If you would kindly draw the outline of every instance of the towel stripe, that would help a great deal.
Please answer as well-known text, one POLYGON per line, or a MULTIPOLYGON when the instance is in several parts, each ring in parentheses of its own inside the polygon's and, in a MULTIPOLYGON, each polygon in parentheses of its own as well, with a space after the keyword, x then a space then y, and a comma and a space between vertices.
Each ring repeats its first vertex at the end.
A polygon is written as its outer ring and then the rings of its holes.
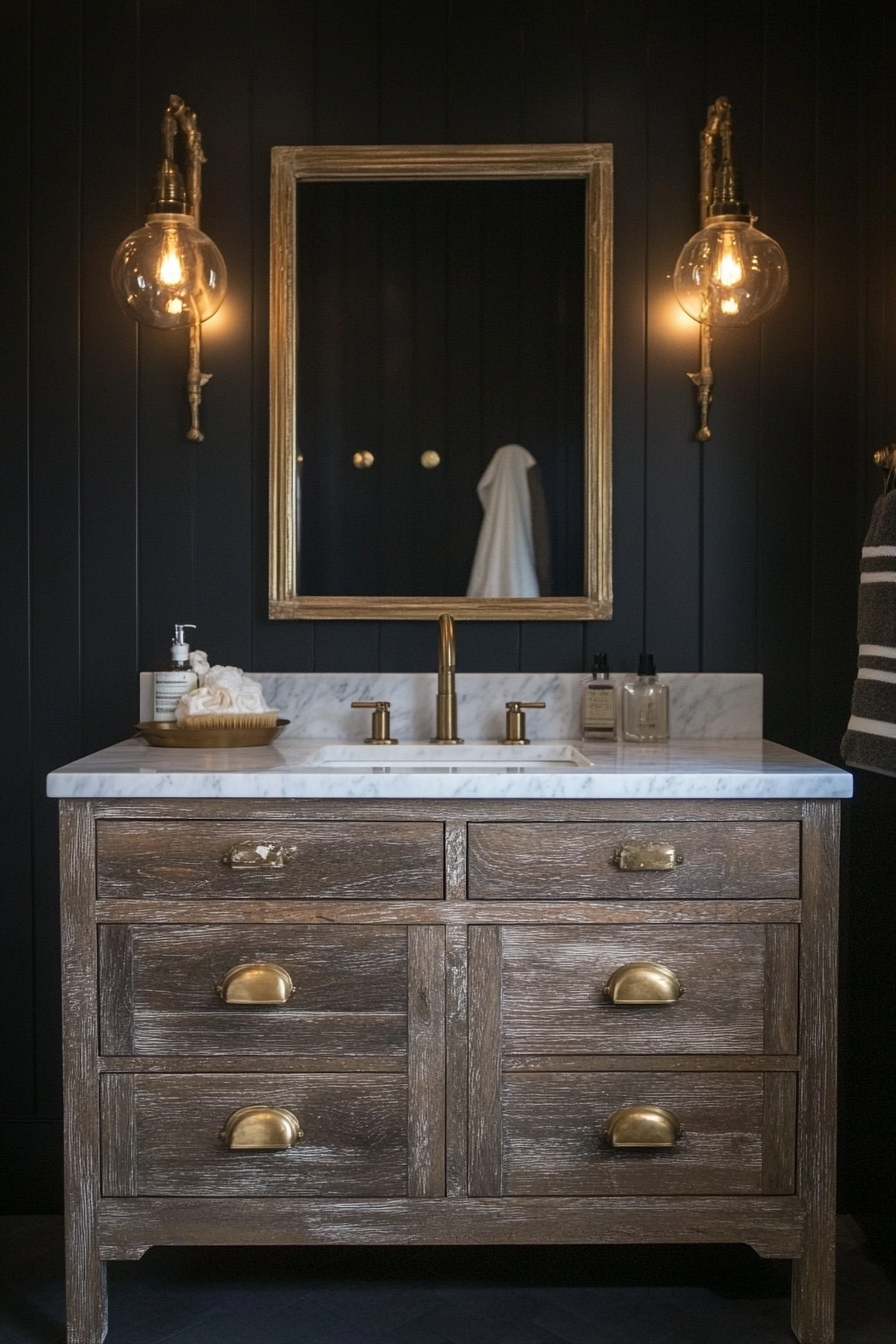
POLYGON ((892 659, 896 659, 896 647, 873 644, 859 644, 859 657, 874 657, 892 659))
POLYGON ((866 546, 862 548, 862 558, 868 558, 886 556, 896 556, 896 546, 889 546, 883 545, 881 546, 866 546))
POLYGON ((885 682, 896 683, 896 673, 888 671, 881 670, 862 667, 857 671, 857 679, 865 679, 885 682))
POLYGON ((896 583, 896 571, 877 571, 875 572, 863 572, 860 577, 861 584, 876 582, 883 582, 896 583))
POLYGON ((848 724, 848 730, 866 733, 872 735, 896 739, 896 723, 871 719, 852 715, 848 724))

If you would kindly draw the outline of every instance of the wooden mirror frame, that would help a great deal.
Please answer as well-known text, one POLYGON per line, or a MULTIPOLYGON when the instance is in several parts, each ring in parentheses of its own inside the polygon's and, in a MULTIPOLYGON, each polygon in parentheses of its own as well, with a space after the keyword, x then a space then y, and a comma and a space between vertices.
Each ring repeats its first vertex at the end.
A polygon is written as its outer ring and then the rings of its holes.
POLYGON ((441 146, 280 146, 272 148, 270 331, 270 431, 269 616, 274 619, 435 619, 448 605, 459 620, 555 620, 608 619, 612 616, 611 472, 612 224, 612 145, 582 144, 441 146), (298 304, 297 287, 297 185, 298 181, 443 180, 529 178, 580 178, 586 181, 585 276, 584 474, 585 518, 584 595, 564 597, 504 598, 357 596, 302 596, 295 591, 297 529, 295 479, 297 407, 298 304))

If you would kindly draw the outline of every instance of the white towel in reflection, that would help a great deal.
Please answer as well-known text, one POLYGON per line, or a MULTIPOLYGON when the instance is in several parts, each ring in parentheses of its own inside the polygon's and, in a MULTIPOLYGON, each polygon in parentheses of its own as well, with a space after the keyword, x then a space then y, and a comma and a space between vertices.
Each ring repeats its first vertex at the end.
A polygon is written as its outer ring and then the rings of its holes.
POLYGON ((467 593, 468 597, 536 597, 540 596, 533 535, 531 498, 527 473, 535 464, 535 458, 519 444, 508 444, 496 451, 478 484, 477 491, 484 513, 467 593))

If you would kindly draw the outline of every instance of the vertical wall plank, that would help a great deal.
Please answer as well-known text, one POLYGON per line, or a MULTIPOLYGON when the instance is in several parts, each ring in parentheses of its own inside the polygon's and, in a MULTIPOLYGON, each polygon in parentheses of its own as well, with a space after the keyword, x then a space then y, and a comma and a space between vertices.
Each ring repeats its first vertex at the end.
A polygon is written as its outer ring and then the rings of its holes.
MULTIPOLYGON (((4 181, 19 183, 23 198, 19 210, 3 212, 4 255, 20 258, 20 264, 10 267, 7 278, 7 328, 16 334, 0 360, 0 398, 4 407, 7 447, 0 512, 3 561, 0 565, 0 609, 4 614, 6 642, 5 660, 9 702, 22 708, 10 718, 5 738, 5 767, 0 778, 0 807, 9 839, 6 845, 6 891, 0 947, 0 972, 9 988, 10 1002, 30 1006, 33 995, 32 825, 30 688, 30 587, 29 354, 28 199, 31 187, 31 168, 28 139, 24 134, 10 134, 0 140, 0 159, 4 181)), ((0 86, 3 125, 19 125, 30 112, 30 39, 29 4, 22 0, 7 8, 3 30, 4 78, 0 86)), ((34 1032, 31 1011, 22 1013, 15 1030, 4 1031, 0 1045, 0 1107, 5 1115, 30 1119, 34 1109, 34 1032)), ((0 1182, 6 1186, 5 1170, 0 1182)))
POLYGON ((646 461, 645 494, 645 646, 655 652, 659 669, 690 671, 699 669, 701 612, 700 449, 693 439, 695 421, 693 389, 685 373, 695 366, 695 324, 680 313, 670 279, 681 246, 693 232, 698 175, 695 146, 705 115, 700 57, 704 27, 704 4, 689 0, 674 7, 654 6, 650 9, 649 136, 650 171, 647 202, 646 461))

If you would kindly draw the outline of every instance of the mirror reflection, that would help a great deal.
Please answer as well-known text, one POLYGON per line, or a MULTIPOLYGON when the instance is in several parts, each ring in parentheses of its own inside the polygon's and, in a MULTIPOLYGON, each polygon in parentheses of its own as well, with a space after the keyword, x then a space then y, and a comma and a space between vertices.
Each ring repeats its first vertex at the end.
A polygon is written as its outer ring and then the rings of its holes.
POLYGON ((584 594, 584 407, 585 181, 520 179, 495 181, 299 182, 297 207, 298 381, 296 591, 300 594, 531 598, 584 594))

